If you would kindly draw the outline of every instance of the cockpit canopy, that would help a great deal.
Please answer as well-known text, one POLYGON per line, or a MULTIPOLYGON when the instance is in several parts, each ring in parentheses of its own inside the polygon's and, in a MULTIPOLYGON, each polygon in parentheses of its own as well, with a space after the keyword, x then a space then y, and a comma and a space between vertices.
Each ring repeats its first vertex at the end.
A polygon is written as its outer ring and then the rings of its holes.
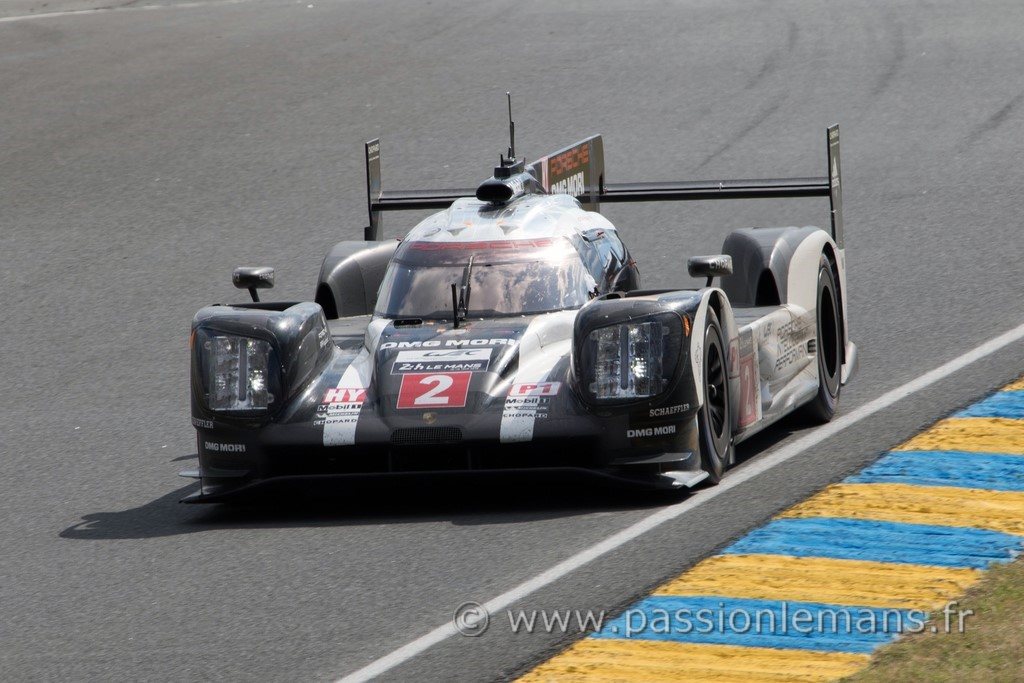
POLYGON ((566 237, 468 242, 462 241, 407 241, 398 247, 384 277, 376 304, 375 315, 388 318, 452 319, 453 313, 451 285, 461 290, 468 281, 471 294, 464 312, 467 317, 489 317, 538 314, 581 307, 597 293, 597 284, 573 243, 566 237))

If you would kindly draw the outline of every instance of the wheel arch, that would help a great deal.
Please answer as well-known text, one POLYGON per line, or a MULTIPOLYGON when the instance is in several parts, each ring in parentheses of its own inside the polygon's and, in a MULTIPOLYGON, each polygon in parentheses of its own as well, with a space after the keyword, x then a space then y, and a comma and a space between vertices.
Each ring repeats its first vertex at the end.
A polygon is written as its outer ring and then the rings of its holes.
MULTIPOLYGON (((718 320, 726 355, 727 377, 729 384, 730 404, 734 403, 738 374, 735 370, 735 359, 738 332, 735 322, 732 306, 726 293, 718 288, 711 287, 701 290, 701 300, 692 323, 690 350, 690 359, 694 380, 698 405, 703 405, 704 401, 703 384, 701 380, 703 369, 703 331, 707 321, 707 311, 713 311, 718 320)), ((729 411, 734 414, 735 410, 729 411)))

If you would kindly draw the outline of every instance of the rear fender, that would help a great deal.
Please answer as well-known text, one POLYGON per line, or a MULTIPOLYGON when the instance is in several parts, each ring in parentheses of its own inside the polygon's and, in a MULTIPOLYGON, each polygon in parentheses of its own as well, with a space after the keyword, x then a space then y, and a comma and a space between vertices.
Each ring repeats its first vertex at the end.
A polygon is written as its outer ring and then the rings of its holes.
POLYGON ((833 251, 835 247, 831 237, 824 230, 814 230, 800 241, 789 260, 787 278, 787 296, 784 302, 798 306, 808 311, 815 311, 817 306, 817 297, 818 275, 821 257, 830 246, 833 251))
MULTIPOLYGON (((797 286, 802 285, 804 250, 809 246, 804 243, 810 239, 820 255, 823 245, 831 239, 825 231, 814 227, 778 227, 774 228, 745 228, 734 231, 726 238, 721 252, 732 256, 734 268, 733 274, 722 278, 721 287, 733 305, 745 307, 778 305, 786 303, 796 303, 791 287, 795 262, 798 267, 797 286)), ((817 256, 813 256, 814 281, 817 273, 817 256)), ((806 298, 803 292, 795 292, 795 298, 801 301, 806 298)))

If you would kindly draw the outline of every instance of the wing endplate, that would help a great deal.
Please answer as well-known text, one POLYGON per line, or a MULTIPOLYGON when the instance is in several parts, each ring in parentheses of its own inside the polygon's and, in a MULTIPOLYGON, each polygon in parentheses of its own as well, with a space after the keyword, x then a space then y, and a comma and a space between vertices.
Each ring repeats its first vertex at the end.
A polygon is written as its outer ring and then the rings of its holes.
POLYGON ((600 135, 594 135, 533 162, 529 168, 546 192, 553 194, 569 194, 575 196, 587 210, 598 211, 600 199, 604 196, 604 171, 603 140, 600 135))

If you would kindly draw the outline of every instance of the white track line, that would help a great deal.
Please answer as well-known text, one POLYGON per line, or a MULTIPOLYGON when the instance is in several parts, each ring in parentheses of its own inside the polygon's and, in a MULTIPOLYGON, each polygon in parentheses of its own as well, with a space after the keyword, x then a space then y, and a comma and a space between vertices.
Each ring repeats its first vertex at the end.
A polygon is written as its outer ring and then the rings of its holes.
POLYGON ((238 4, 249 0, 198 0, 198 1, 164 5, 124 6, 104 7, 100 8, 62 11, 4 17, 0 17, 0 24, 42 19, 48 19, 80 15, 88 15, 121 12, 132 12, 171 9, 181 9, 221 5, 238 4))
MULTIPOLYGON (((950 361, 842 416, 771 454, 758 459, 724 479, 718 486, 696 492, 683 502, 664 508, 546 570, 533 578, 492 599, 483 605, 489 614, 494 614, 518 602, 536 591, 549 585, 580 567, 667 522, 791 459, 855 424, 922 390, 973 363, 1023 338, 1024 328, 1022 324, 950 361)), ((337 683, 352 683, 369 680, 405 662, 457 633, 453 624, 449 622, 442 625, 341 679, 337 683)))

